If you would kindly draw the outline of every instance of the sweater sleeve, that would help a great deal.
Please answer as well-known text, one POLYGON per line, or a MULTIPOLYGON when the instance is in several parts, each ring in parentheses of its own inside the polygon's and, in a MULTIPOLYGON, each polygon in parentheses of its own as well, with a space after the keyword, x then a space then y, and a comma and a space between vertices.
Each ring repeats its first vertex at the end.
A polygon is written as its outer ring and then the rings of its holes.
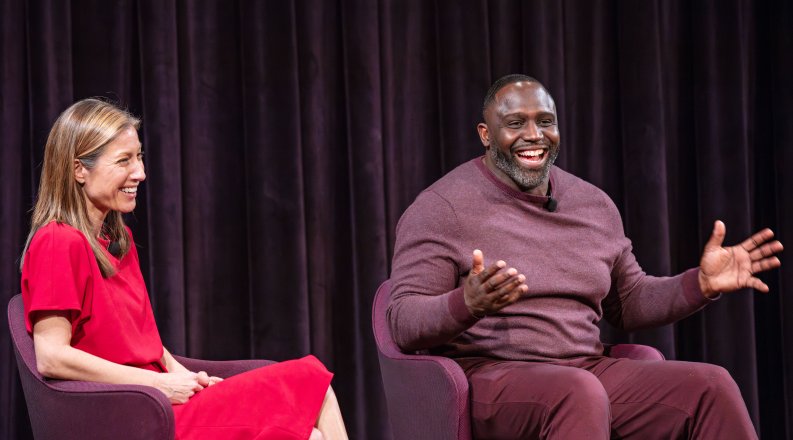
POLYGON ((698 281, 698 268, 693 268, 673 277, 656 277, 647 275, 639 265, 633 253, 630 240, 625 237, 618 211, 616 213, 619 235, 618 240, 624 243, 623 250, 616 260, 611 273, 612 285, 609 293, 603 302, 604 316, 608 322, 616 327, 629 331, 669 324, 684 318, 701 309, 712 300, 707 299, 701 292, 698 281))
POLYGON ((457 259, 461 253, 454 244, 461 239, 460 225, 452 207, 447 201, 430 189, 421 194, 403 215, 397 227, 392 273, 392 295, 388 310, 388 319, 396 342, 403 350, 419 350, 439 346, 453 339, 478 321, 469 311, 464 301, 463 288, 457 284, 462 274, 457 259))

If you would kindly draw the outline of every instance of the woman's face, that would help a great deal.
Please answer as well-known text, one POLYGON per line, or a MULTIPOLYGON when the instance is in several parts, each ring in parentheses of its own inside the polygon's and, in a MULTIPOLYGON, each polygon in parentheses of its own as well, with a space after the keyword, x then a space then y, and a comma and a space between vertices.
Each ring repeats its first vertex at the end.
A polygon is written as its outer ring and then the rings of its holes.
POLYGON ((75 161, 75 179, 82 184, 90 218, 94 221, 103 221, 107 213, 111 210, 126 213, 133 211, 136 205, 136 199, 138 186, 146 177, 144 169, 142 149, 136 130, 130 126, 121 131, 113 141, 107 145, 103 153, 97 158, 95 166, 90 170, 84 167, 79 161, 75 161))

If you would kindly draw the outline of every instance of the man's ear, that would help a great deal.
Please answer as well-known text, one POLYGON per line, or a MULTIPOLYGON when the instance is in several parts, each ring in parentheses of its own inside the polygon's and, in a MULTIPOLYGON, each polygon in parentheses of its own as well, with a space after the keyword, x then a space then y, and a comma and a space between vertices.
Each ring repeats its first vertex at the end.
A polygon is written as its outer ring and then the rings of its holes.
POLYGON ((490 146, 489 130, 487 124, 481 121, 477 126, 477 130, 481 141, 487 150, 490 146))
POLYGON ((87 170, 79 159, 74 159, 74 177, 77 182, 81 185, 85 183, 87 170))

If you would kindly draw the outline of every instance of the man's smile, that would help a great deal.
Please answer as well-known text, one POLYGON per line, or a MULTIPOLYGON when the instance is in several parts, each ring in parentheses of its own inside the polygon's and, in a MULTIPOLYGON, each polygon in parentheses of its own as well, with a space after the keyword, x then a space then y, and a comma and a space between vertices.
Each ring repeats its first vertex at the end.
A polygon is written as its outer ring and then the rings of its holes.
POLYGON ((532 146, 530 147, 520 147, 515 149, 513 153, 516 161, 522 168, 538 169, 542 168, 546 159, 548 150, 547 147, 532 146))

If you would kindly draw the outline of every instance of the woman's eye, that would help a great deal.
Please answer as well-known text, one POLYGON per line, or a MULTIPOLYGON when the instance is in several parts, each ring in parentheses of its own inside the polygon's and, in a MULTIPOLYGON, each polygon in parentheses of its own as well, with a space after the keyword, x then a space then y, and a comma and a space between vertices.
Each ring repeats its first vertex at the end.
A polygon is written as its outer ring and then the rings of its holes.
POLYGON ((129 161, 129 159, 127 158, 121 158, 117 163, 124 165, 128 163, 129 161))

